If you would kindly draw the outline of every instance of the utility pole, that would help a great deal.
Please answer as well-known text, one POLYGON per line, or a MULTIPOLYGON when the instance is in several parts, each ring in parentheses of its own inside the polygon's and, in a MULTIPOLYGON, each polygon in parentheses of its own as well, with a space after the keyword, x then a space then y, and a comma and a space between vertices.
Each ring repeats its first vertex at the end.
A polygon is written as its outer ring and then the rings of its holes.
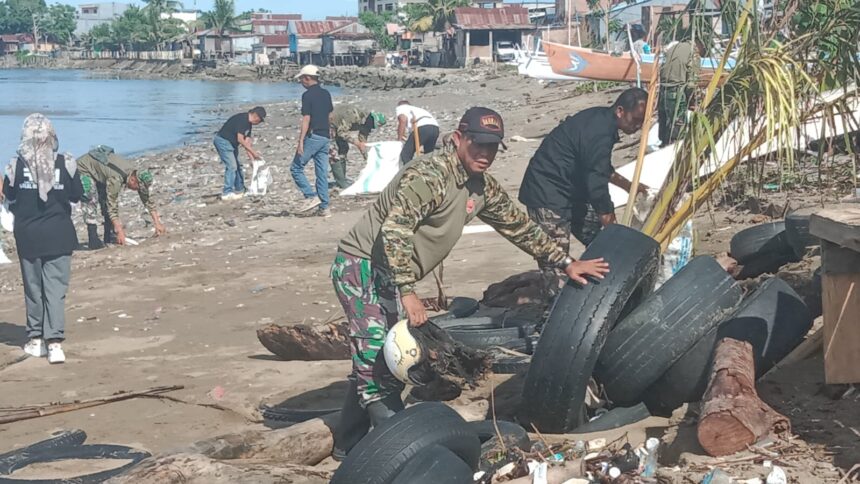
POLYGON ((33 27, 34 47, 37 54, 39 50, 39 39, 38 18, 38 14, 34 13, 32 15, 33 27))

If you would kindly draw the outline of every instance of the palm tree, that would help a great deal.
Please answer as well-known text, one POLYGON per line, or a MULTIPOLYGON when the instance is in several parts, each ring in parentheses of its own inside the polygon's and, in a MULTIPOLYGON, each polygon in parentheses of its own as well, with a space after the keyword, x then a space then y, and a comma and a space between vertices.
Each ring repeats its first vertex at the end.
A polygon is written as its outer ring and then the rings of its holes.
POLYGON ((213 10, 203 14, 202 19, 205 23, 206 27, 215 30, 220 36, 226 31, 235 30, 237 17, 235 11, 235 5, 234 0, 215 0, 213 10))
POLYGON ((472 2, 469 0, 429 0, 426 3, 408 4, 403 11, 407 18, 407 24, 410 29, 417 32, 426 32, 432 30, 438 32, 444 31, 454 22, 454 10, 459 7, 465 7, 470 6, 472 2))
MULTIPOLYGON (((860 77, 860 60, 857 55, 857 41, 860 36, 860 3, 854 0, 782 1, 769 18, 759 20, 754 0, 745 0, 745 7, 733 1, 722 3, 740 12, 728 47, 739 46, 736 64, 719 88, 720 75, 729 55, 728 51, 696 110, 691 112, 691 120, 678 142, 674 166, 658 196, 656 204, 643 229, 665 247, 685 223, 725 181, 729 174, 763 144, 773 142, 780 147, 775 156, 766 161, 776 161, 779 176, 793 171, 797 129, 815 117, 823 118, 822 130, 841 123, 855 127, 854 109, 849 106, 859 98, 854 84, 860 77), (706 181, 698 183, 699 166, 721 157, 720 166, 706 181), (731 141, 721 150, 715 147, 721 138, 731 141)), ((761 185, 763 168, 751 169, 752 182, 761 185)))

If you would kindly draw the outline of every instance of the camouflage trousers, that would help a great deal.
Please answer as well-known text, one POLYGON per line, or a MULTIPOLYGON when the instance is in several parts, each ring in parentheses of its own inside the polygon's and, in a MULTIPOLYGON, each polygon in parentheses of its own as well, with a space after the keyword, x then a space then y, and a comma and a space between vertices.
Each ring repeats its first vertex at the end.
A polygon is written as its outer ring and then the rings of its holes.
POLYGON ((82 216, 85 224, 92 225, 107 224, 111 221, 108 216, 106 199, 107 201, 106 186, 103 184, 97 183, 88 175, 81 174, 81 179, 84 190, 81 200, 81 206, 82 216))
POLYGON ((330 144, 330 152, 329 154, 331 170, 338 188, 345 189, 351 186, 346 176, 347 166, 347 160, 350 147, 347 141, 340 137, 333 135, 333 143, 330 144))
MULTIPOLYGON (((570 236, 572 235, 586 247, 594 240, 601 230, 601 224, 598 216, 589 203, 579 203, 570 209, 556 210, 545 208, 533 208, 529 207, 527 211, 530 219, 539 225, 566 253, 570 253, 570 236)), ((543 274, 544 280, 550 293, 556 293, 560 282, 564 280, 565 274, 555 264, 544 258, 537 258, 539 268, 543 274)))
POLYGON ((687 115, 689 100, 691 93, 683 86, 677 87, 661 87, 659 95, 658 106, 658 133, 660 141, 664 145, 670 144, 676 141, 680 135, 681 131, 687 122, 687 115))
POLYGON ((357 382, 357 390, 363 406, 403 390, 404 385, 391 374, 385 362, 382 350, 388 329, 399 321, 401 311, 397 295, 397 290, 387 273, 373 267, 370 260, 357 257, 339 251, 331 268, 331 276, 335 291, 349 323, 353 376, 357 382))

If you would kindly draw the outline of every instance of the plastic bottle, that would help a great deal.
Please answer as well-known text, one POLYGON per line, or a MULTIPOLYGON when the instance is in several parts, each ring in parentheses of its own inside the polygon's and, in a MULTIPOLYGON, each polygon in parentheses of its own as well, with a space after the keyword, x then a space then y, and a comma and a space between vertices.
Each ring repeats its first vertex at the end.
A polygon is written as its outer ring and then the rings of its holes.
POLYGON ((731 484, 735 481, 733 478, 719 468, 715 468, 705 476, 701 482, 701 484, 731 484))
POLYGON ((641 474, 644 477, 652 477, 655 475, 658 465, 659 450, 660 440, 656 438, 649 438, 645 444, 645 449, 647 453, 645 457, 644 468, 641 474))

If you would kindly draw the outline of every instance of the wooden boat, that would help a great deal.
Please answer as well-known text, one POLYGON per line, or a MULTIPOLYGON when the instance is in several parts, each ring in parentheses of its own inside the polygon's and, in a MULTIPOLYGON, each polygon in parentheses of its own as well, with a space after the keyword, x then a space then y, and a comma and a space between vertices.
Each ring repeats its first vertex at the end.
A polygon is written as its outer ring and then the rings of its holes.
MULTIPOLYGON (((654 55, 643 55, 640 66, 629 52, 614 54, 578 47, 549 42, 543 42, 543 47, 553 71, 558 75, 573 76, 593 80, 625 82, 647 81, 651 76, 654 63, 654 55)), ((706 82, 712 78, 719 60, 712 58, 703 58, 700 65, 701 70, 700 81, 706 82)), ((734 65, 734 61, 730 59, 727 63, 726 70, 730 70, 734 65)))

